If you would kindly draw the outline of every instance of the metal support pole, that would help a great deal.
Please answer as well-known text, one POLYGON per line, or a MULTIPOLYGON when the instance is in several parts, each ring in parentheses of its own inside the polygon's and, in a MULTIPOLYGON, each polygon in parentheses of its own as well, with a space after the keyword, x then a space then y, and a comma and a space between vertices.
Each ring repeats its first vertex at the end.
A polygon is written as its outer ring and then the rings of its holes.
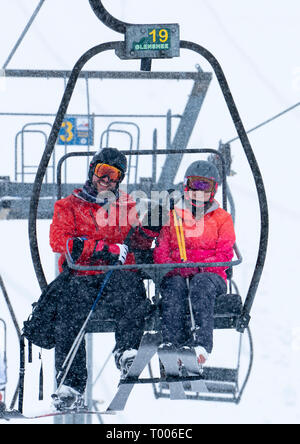
POLYGON ((168 110, 166 117, 166 149, 170 149, 171 147, 171 141, 172 123, 172 114, 171 110, 168 110))
MULTIPOLYGON (((171 144, 171 148, 177 150, 187 148, 189 140, 197 120, 211 81, 212 76, 209 72, 202 80, 195 80, 193 87, 184 111, 173 140, 171 144)), ((158 183, 165 190, 173 186, 183 155, 178 153, 178 155, 167 156, 159 178, 158 183)), ((168 137, 170 137, 169 133, 168 137)))
MULTIPOLYGON (((88 126, 88 132, 90 132, 90 102, 89 89, 88 76, 85 77, 86 84, 86 88, 87 106, 88 126)), ((89 168, 89 158, 87 158, 87 174, 88 176, 89 168)), ((88 135, 88 152, 90 151, 89 134, 88 135)))
MULTIPOLYGON (((88 377, 86 389, 86 399, 89 411, 93 409, 93 334, 89 333, 86 336, 87 361, 88 377)), ((92 415, 87 415, 86 418, 86 423, 88 424, 92 424, 92 415)))

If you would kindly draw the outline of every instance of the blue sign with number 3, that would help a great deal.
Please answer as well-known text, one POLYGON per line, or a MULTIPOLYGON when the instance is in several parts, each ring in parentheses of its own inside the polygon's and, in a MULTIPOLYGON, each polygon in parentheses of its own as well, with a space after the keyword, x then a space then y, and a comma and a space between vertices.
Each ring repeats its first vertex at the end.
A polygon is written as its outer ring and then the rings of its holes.
POLYGON ((69 117, 63 120, 60 131, 58 135, 57 144, 62 145, 93 145, 94 133, 94 127, 92 118, 77 117, 69 117))

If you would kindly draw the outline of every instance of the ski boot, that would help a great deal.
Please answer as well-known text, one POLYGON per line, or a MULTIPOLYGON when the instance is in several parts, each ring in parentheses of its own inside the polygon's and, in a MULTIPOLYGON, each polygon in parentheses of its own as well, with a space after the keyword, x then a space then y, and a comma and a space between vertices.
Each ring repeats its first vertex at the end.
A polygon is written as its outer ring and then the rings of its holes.
POLYGON ((204 347, 200 346, 195 346, 194 348, 197 358, 198 365, 201 367, 205 364, 208 359, 209 355, 204 347))
POLYGON ((76 390, 71 387, 64 385, 62 385, 58 391, 52 395, 52 404, 55 409, 59 411, 73 410, 78 411, 83 410, 87 408, 84 403, 84 398, 82 394, 76 390))
POLYGON ((187 371, 196 374, 200 373, 200 376, 204 372, 203 366, 206 362, 209 356, 209 355, 203 346, 199 346, 186 345, 181 347, 179 353, 181 357, 178 362, 182 377, 187 375, 187 371))
POLYGON ((130 349, 126 350, 116 350, 114 353, 115 362, 117 367, 121 372, 121 379, 125 379, 134 360, 137 354, 137 350, 135 349, 130 349))

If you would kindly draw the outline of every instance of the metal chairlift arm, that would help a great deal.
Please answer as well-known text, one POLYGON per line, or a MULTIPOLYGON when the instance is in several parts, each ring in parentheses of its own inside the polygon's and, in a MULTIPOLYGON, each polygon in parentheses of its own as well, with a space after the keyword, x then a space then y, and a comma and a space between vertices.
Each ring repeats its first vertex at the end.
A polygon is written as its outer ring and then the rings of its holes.
POLYGON ((90 6, 92 7, 93 11, 102 23, 103 23, 108 27, 119 33, 125 34, 126 30, 126 27, 130 25, 129 23, 126 23, 117 19, 110 14, 104 7, 101 0, 89 0, 90 6))

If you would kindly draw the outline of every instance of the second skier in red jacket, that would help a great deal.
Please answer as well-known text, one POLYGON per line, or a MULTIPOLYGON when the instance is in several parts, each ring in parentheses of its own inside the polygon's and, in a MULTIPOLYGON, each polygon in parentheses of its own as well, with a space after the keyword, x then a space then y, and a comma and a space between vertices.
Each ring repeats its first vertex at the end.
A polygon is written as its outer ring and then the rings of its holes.
MULTIPOLYGON (((218 170, 211 162, 199 160, 191 164, 185 173, 184 182, 184 193, 182 197, 176 204, 174 208, 165 219, 168 222, 156 230, 159 234, 154 252, 154 261, 159 264, 188 262, 208 263, 219 262, 230 262, 233 256, 233 247, 235 240, 235 233, 232 219, 229 213, 222 209, 214 198, 220 181, 218 170), (180 242, 186 251, 183 259, 180 242), (181 238, 178 236, 181 229, 181 238)), ((226 278, 226 267, 204 267, 200 268, 178 268, 167 274, 164 279, 160 289, 162 297, 162 330, 164 343, 170 343, 179 348, 183 346, 195 347, 199 364, 204 364, 213 348, 214 309, 216 297, 227 292, 226 278), (185 314, 189 313, 188 292, 190 297, 196 327, 195 334, 191 336, 191 318, 185 314)))

